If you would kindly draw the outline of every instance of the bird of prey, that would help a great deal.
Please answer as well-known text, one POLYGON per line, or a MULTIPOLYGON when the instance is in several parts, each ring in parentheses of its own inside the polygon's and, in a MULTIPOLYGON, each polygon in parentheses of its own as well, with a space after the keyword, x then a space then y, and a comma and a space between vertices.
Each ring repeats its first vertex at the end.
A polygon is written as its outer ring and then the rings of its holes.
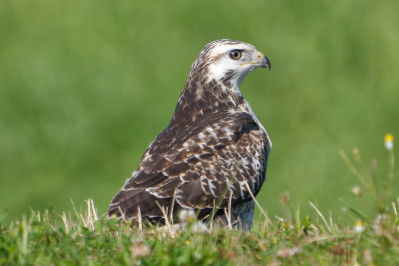
POLYGON ((254 210, 253 196, 259 192, 265 179, 268 156, 272 146, 269 136, 252 109, 240 92, 240 85, 244 77, 258 67, 271 69, 270 60, 254 46, 240 41, 222 39, 208 43, 199 54, 193 63, 184 88, 181 93, 174 114, 168 127, 157 136, 146 150, 137 169, 111 201, 108 212, 109 217, 116 216, 122 219, 145 219, 153 223, 165 223, 165 217, 176 217, 178 212, 183 209, 190 209, 195 211, 200 219, 207 217, 221 217, 229 213, 229 220, 240 228, 249 229, 252 225, 254 210))

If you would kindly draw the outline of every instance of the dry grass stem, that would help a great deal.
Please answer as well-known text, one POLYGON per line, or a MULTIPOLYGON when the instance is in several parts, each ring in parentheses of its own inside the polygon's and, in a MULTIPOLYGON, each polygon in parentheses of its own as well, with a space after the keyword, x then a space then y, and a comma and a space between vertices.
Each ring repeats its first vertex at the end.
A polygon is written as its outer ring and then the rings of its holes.
POLYGON ((359 180, 363 185, 365 187, 368 189, 370 189, 370 185, 364 177, 351 162, 347 155, 346 154, 343 150, 339 150, 338 152, 339 154, 347 165, 347 166, 350 170, 359 180))
POLYGON ((168 219, 167 213, 165 211, 164 207, 160 205, 158 201, 155 201, 155 202, 160 209, 164 217, 165 223, 168 229, 168 231, 171 237, 174 238, 175 238, 174 230, 173 230, 171 225, 168 219))
POLYGON ((309 201, 309 203, 311 206, 317 213, 322 219, 325 224, 326 225, 329 232, 331 233, 331 229, 328 223, 322 214, 318 209, 313 203, 309 201))
POLYGON ((227 225, 229 229, 232 229, 231 218, 231 217, 227 210, 226 209, 225 207, 224 209, 224 213, 227 221, 227 225))
POLYGON ((173 213, 175 201, 175 198, 177 189, 175 189, 174 192, 170 208, 169 217, 170 221, 173 222, 173 213))
POLYGON ((120 219, 124 222, 128 221, 127 220, 125 214, 122 210, 120 206, 118 206, 119 214, 120 212, 121 216, 120 219))
POLYGON ((142 235, 143 232, 142 223, 142 219, 140 206, 137 206, 138 216, 138 220, 139 230, 142 235))
POLYGON ((244 184, 246 188, 252 199, 258 207, 262 213, 266 220, 268 224, 271 223, 271 222, 266 213, 260 205, 253 194, 249 187, 248 183, 246 181, 244 184))
POLYGON ((62 215, 61 217, 65 227, 65 230, 68 234, 69 230, 70 230, 68 221, 65 211, 64 212, 63 210, 62 215))

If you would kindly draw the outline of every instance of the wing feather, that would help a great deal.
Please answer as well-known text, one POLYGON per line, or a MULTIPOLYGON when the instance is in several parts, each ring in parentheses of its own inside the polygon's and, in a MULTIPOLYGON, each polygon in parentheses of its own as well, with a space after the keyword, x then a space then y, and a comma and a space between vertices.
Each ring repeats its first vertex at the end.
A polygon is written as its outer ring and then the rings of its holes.
POLYGON ((219 114, 202 121, 197 121, 194 127, 183 129, 175 136, 167 129, 158 136, 146 151, 137 170, 111 202, 108 214, 121 216, 120 209, 124 216, 133 218, 137 216, 137 209, 139 205, 142 216, 153 217, 163 217, 155 200, 162 206, 169 207, 173 199, 183 208, 193 208, 212 209, 215 201, 219 203, 221 208, 227 205, 228 193, 232 193, 233 205, 250 200, 249 194, 242 184, 247 181, 255 196, 260 189, 265 177, 268 145, 265 131, 261 130, 254 117, 247 112, 230 114, 219 114))

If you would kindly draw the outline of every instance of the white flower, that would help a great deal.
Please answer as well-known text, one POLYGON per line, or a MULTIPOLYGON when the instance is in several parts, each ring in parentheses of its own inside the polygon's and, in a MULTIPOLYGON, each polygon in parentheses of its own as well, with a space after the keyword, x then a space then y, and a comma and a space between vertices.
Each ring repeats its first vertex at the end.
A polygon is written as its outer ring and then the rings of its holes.
POLYGON ((196 222, 192 227, 191 231, 194 233, 205 233, 209 232, 209 230, 206 224, 202 222, 196 222))
POLYGON ((359 220, 355 222, 354 230, 356 233, 360 233, 364 231, 365 229, 365 228, 362 221, 359 220))
POLYGON ((353 186, 351 189, 352 194, 356 196, 357 197, 361 197, 362 195, 362 191, 360 186, 353 186))
POLYGON ((386 148, 388 150, 392 150, 394 146, 394 142, 393 144, 394 139, 393 135, 389 133, 387 133, 384 138, 385 149, 386 148))
POLYGON ((195 214, 194 210, 190 209, 182 209, 179 213, 179 221, 184 222, 188 222, 194 220, 195 216, 195 214))

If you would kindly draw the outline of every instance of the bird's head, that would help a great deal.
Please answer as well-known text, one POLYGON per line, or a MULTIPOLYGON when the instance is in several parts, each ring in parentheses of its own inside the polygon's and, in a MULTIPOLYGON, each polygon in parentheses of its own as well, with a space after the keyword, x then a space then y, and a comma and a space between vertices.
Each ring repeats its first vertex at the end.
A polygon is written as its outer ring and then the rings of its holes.
POLYGON ((252 45, 247 43, 225 39, 217 40, 207 44, 199 54, 191 67, 190 75, 193 76, 200 73, 203 75, 205 74, 208 82, 213 80, 217 82, 221 82, 227 85, 230 85, 238 89, 244 77, 258 67, 271 69, 271 65, 269 59, 252 45))

